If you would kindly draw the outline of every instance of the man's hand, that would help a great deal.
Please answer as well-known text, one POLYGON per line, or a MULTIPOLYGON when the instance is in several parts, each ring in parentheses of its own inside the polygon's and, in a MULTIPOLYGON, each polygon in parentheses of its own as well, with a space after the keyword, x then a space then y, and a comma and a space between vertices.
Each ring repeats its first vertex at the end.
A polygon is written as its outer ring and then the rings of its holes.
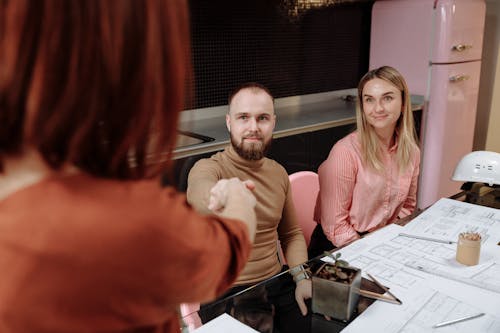
POLYGON ((250 180, 243 181, 243 182, 236 178, 232 178, 230 179, 222 179, 218 181, 210 191, 210 194, 208 208, 215 213, 219 213, 227 206, 228 200, 231 195, 239 195, 244 197, 253 208, 256 203, 255 197, 249 192, 255 188, 255 184, 250 180))
POLYGON ((312 298, 312 283, 311 279, 304 279, 296 283, 295 296, 295 298, 297 302, 301 312, 303 316, 307 315, 307 307, 304 300, 312 298))
POLYGON ((255 187, 254 183, 249 180, 243 182, 234 177, 234 178, 219 180, 210 191, 210 194, 208 208, 213 212, 223 217, 237 219, 246 224, 248 229, 250 242, 254 242, 257 223, 255 211, 256 199, 252 192, 255 187))

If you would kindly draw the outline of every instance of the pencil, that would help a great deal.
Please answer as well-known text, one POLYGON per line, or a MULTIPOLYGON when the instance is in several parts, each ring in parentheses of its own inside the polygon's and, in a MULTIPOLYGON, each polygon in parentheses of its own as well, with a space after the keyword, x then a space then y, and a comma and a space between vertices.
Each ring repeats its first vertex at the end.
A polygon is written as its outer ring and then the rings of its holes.
POLYGON ((359 293, 359 294, 365 297, 369 298, 383 301, 395 304, 401 305, 402 304, 391 297, 373 292, 365 290, 361 290, 360 288, 359 293))
POLYGON ((394 300, 395 300, 401 304, 402 304, 402 301, 398 298, 386 287, 378 281, 375 277, 368 273, 367 272, 368 277, 370 277, 376 285, 383 289, 388 294, 394 298, 394 300))
POLYGON ((429 241, 442 243, 447 244, 452 244, 457 243, 454 241, 437 239, 428 237, 413 235, 408 234, 404 233, 399 233, 399 236, 403 236, 405 237, 423 240, 429 241))
POLYGON ((437 328, 450 325, 461 322, 477 318, 482 316, 486 314, 484 313, 481 313, 477 314, 460 318, 443 322, 437 324, 433 326, 433 328, 437 328))

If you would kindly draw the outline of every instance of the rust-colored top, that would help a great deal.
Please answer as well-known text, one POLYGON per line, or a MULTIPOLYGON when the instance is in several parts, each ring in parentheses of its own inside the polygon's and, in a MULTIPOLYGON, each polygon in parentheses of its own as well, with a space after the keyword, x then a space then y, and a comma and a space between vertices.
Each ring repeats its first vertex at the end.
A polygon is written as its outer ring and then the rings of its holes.
POLYGON ((194 302, 210 300, 230 286, 246 262, 250 251, 246 226, 242 222, 211 216, 202 216, 192 210, 185 202, 185 196, 177 193, 171 188, 161 189, 156 181, 116 181, 99 179, 80 174, 71 176, 50 178, 16 192, 0 202, 0 333, 72 332, 179 332, 177 309, 180 302, 194 302))

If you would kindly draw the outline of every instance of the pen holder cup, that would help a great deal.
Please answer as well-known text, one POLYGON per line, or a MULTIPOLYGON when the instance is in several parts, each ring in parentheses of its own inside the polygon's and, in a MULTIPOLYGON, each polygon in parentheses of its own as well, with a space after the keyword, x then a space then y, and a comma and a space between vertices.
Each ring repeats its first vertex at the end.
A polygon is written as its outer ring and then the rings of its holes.
POLYGON ((466 235, 460 234, 458 239, 457 246, 456 260, 461 263, 465 265, 470 266, 476 265, 479 263, 481 243, 481 238, 477 239, 469 239, 466 235))

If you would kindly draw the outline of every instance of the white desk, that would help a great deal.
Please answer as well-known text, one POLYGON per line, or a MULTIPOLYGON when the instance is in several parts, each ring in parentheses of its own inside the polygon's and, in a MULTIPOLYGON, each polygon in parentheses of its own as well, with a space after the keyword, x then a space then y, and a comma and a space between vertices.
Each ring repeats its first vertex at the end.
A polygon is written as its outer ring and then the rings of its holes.
POLYGON ((403 302, 401 306, 378 302, 372 305, 347 327, 343 332, 359 332, 365 330, 372 332, 491 332, 500 332, 500 248, 497 244, 500 239, 500 210, 470 204, 448 199, 442 199, 405 226, 392 225, 382 229, 340 250, 343 258, 347 259, 351 265, 361 268, 364 274, 370 273, 390 288, 403 302), (403 237, 398 233, 417 234, 435 238, 456 240, 460 231, 479 230, 485 240, 482 246, 480 265, 468 267, 457 263, 455 259, 456 244, 448 244, 403 237), (431 328, 437 323, 481 312, 487 314, 479 318, 439 328, 431 328))

